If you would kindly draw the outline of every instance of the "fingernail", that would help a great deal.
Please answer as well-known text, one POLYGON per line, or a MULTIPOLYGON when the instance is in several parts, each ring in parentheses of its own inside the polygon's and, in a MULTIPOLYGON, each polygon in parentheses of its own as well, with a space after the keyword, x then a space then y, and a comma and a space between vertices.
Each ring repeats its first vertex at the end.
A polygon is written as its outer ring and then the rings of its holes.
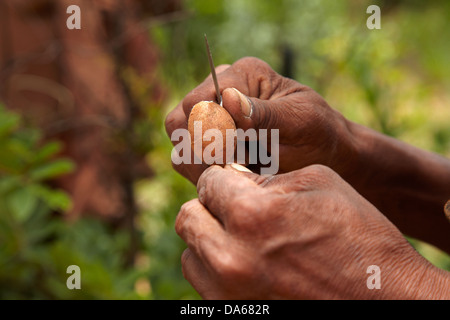
POLYGON ((234 169, 241 172, 245 172, 252 173, 252 171, 245 167, 239 164, 235 163, 231 163, 230 166, 234 169))
POLYGON ((240 100, 241 111, 244 116, 248 118, 251 117, 252 113, 252 107, 248 97, 243 94, 238 90, 236 88, 232 88, 238 93, 240 100))

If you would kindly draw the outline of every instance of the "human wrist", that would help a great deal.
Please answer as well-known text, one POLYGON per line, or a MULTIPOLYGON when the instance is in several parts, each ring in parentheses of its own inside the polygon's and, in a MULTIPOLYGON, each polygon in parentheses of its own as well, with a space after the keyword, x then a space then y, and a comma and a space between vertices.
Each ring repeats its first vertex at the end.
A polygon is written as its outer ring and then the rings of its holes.
POLYGON ((390 293, 393 299, 412 300, 432 300, 449 299, 450 297, 448 290, 450 283, 450 275, 447 271, 437 268, 424 258, 417 253, 415 253, 416 257, 411 256, 407 265, 402 266, 398 266, 399 277, 394 281, 394 285, 390 289, 390 293))
POLYGON ((364 196, 371 194, 379 186, 385 186, 389 183, 391 178, 395 177, 401 170, 408 170, 405 166, 405 162, 410 154, 408 153, 403 153, 404 150, 388 137, 374 130, 359 124, 346 120, 347 135, 348 155, 345 168, 342 173, 342 177, 364 196))
POLYGON ((369 176, 371 171, 371 153, 373 153, 371 140, 372 142, 373 139, 368 129, 361 125, 342 117, 340 133, 337 134, 340 136, 340 148, 338 148, 339 155, 335 157, 336 160, 332 167, 341 177, 357 189, 361 186, 365 185, 365 181, 369 180, 369 176))
MULTIPOLYGON (((370 263, 378 267, 378 290, 367 290, 359 292, 359 296, 363 299, 398 300, 428 300, 449 299, 450 273, 434 266, 422 256, 399 234, 394 237, 384 235, 375 242, 372 250, 368 250, 365 255, 370 263)), ((392 235, 392 231, 388 233, 392 235)))

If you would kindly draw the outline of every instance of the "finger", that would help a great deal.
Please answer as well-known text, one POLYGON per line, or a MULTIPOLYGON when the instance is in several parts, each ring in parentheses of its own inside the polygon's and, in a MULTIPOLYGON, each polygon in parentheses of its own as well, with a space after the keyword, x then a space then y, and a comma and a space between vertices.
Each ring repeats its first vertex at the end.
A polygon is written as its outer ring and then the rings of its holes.
MULTIPOLYGON (((220 65, 215 68, 216 74, 218 76, 229 68, 232 65, 227 64, 224 64, 220 65)), ((211 73, 206 77, 205 82, 209 83, 210 85, 212 81, 213 86, 214 85, 212 77, 212 73, 211 73)))
POLYGON ((179 103, 166 117, 165 122, 165 126, 166 132, 169 137, 171 137, 173 133, 176 129, 182 128, 187 129, 188 127, 188 121, 186 116, 183 111, 182 107, 182 103, 179 103))
POLYGON ((237 127, 246 130, 251 128, 256 129, 279 129, 288 130, 291 128, 297 130, 300 124, 304 121, 302 116, 305 115, 301 107, 305 103, 302 92, 296 92, 279 98, 267 100, 250 97, 244 94, 235 88, 227 88, 223 93, 223 104, 234 120, 237 127))
MULTIPOLYGON (((215 70, 216 70, 216 74, 218 75, 227 69, 232 65, 228 64, 223 64, 218 66, 217 66, 215 70)), ((212 77, 211 73, 210 76, 212 77)))
POLYGON ((227 245, 227 236, 224 229, 218 220, 214 218, 202 204, 196 198, 184 204, 180 210, 175 223, 175 229, 178 235, 185 241, 187 245, 203 263, 208 268, 214 270, 215 257, 216 253, 221 251, 221 248, 227 245))
MULTIPOLYGON (((197 184, 198 180, 201 175, 208 167, 208 165, 204 164, 196 164, 192 163, 184 164, 185 163, 177 164, 173 162, 172 161, 172 166, 177 172, 190 181, 195 185, 197 184)), ((179 156, 175 154, 173 160, 174 158, 179 156)), ((194 157, 193 153, 191 157, 194 157)))
POLYGON ((232 205, 236 204, 237 199, 248 198, 249 202, 260 197, 260 188, 253 178, 249 178, 250 173, 244 174, 235 170, 225 169, 215 165, 210 167, 202 173, 197 184, 197 189, 200 202, 223 224, 226 229, 238 219, 234 215, 235 209, 232 205))
MULTIPOLYGON (((188 117, 194 105, 201 101, 217 101, 216 92, 212 77, 211 73, 202 83, 186 95, 186 96, 182 103, 184 111, 187 117, 188 117)), ((223 94, 224 89, 231 87, 241 87, 246 86, 245 82, 245 78, 240 75, 235 73, 229 65, 220 65, 216 70, 219 86, 219 91, 223 94)))
POLYGON ((216 292, 214 284, 210 273, 199 258, 188 248, 183 252, 181 259, 182 268, 182 272, 184 277, 193 287, 200 295, 204 299, 213 299, 213 293, 216 292))
POLYGON ((253 172, 248 168, 236 163, 233 163, 225 165, 224 169, 236 171, 247 178, 253 181, 258 185, 263 186, 267 184, 272 178, 272 176, 264 176, 257 174, 253 172))
POLYGON ((322 165, 313 165, 287 173, 276 175, 274 176, 265 183, 264 187, 268 189, 273 189, 282 190, 285 192, 290 192, 294 191, 299 192, 303 192, 314 191, 320 189, 322 190, 330 187, 339 180, 342 179, 331 169, 322 165))

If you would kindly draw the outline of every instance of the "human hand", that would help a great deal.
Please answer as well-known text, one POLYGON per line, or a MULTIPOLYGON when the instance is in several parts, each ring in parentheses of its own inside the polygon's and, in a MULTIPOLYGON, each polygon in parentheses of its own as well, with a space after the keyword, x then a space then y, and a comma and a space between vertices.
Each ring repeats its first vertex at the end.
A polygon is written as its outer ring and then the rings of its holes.
POLYGON ((310 166, 290 173, 267 177, 235 170, 244 167, 228 165, 224 168, 213 166, 206 170, 199 179, 197 187, 199 198, 184 204, 176 220, 176 231, 188 245, 182 257, 182 264, 184 276, 204 299, 214 299, 412 299, 442 298, 450 283, 449 274, 433 266, 420 256, 407 242, 397 228, 386 219, 380 212, 330 169, 319 165, 310 166), (368 290, 366 269, 372 265, 378 265, 381 271, 381 290, 368 290))
MULTIPOLYGON (((251 129, 279 129, 279 173, 288 172, 313 164, 322 164, 328 166, 343 175, 352 170, 355 151, 354 140, 349 128, 351 123, 336 111, 329 107, 327 103, 315 92, 310 88, 290 79, 281 76, 271 69, 267 63, 255 58, 242 58, 232 65, 221 66, 217 68, 219 82, 223 100, 223 105, 233 118, 237 127, 244 130, 251 129)), ((193 106, 198 102, 215 100, 216 92, 210 75, 205 81, 187 95, 184 99, 166 118, 166 129, 169 136, 177 129, 182 128, 187 129, 188 117, 193 106)), ((183 164, 173 165, 176 170, 195 184, 201 174, 208 166, 202 164, 183 164)), ((252 167, 252 171, 258 172, 259 164, 252 167)))

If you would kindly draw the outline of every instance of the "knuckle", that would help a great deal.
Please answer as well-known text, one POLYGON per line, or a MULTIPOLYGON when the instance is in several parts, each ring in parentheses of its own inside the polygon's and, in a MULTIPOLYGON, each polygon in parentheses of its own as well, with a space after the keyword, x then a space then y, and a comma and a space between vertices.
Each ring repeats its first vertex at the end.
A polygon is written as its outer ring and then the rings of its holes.
POLYGON ((318 164, 312 165, 300 170, 298 178, 302 184, 307 184, 311 186, 325 186, 330 185, 333 180, 337 174, 333 170, 326 166, 318 164))
POLYGON ((199 189, 203 187, 206 188, 208 187, 208 184, 214 176, 214 174, 220 167, 216 165, 211 165, 203 171, 198 180, 197 185, 197 190, 201 190, 199 189))
MULTIPOLYGON (((185 266, 186 264, 191 255, 192 254, 190 249, 188 248, 184 250, 181 256, 181 264, 183 269, 186 267, 185 266)), ((184 270, 183 271, 184 274, 184 270)))
POLYGON ((246 69, 248 68, 261 67, 265 67, 270 69, 269 65, 267 63, 260 59, 255 57, 243 57, 235 62, 233 65, 233 67, 245 67, 246 69))
POLYGON ((175 230, 177 234, 177 235, 181 236, 181 235, 183 232, 183 227, 184 215, 181 210, 177 216, 175 223, 175 230))
POLYGON ((203 100, 205 100, 204 97, 204 90, 199 90, 199 87, 196 87, 188 93, 185 97, 182 102, 182 107, 187 117, 189 115, 194 105, 199 102, 203 100))
POLYGON ((228 64, 220 64, 222 65, 218 65, 216 68, 217 75, 218 74, 219 74, 228 69, 231 66, 228 64))
POLYGON ((252 215, 255 213, 257 204, 254 200, 252 194, 248 193, 246 193, 241 195, 237 196, 230 200, 230 204, 231 210, 233 215, 238 216, 252 215))
POLYGON ((242 259, 234 252, 228 250, 224 250, 217 255, 217 259, 215 269, 216 272, 225 283, 231 283, 236 280, 242 278, 246 273, 246 269, 242 259))
POLYGON ((266 200, 262 198, 260 194, 246 193, 246 194, 236 197, 231 201, 230 206, 231 210, 230 215, 229 224, 232 229, 238 231, 245 233, 251 233, 263 223, 266 215, 265 212, 271 206, 266 200))
POLYGON ((333 171, 328 167, 320 164, 314 164, 316 165, 312 165, 306 168, 305 167, 305 171, 311 174, 319 176, 326 176, 330 175, 333 171))
POLYGON ((182 205, 178 214, 175 221, 175 230, 178 235, 184 234, 183 233, 184 229, 186 220, 188 219, 191 214, 193 209, 196 202, 196 199, 187 202, 182 205))
POLYGON ((195 207, 198 205, 198 199, 193 199, 183 204, 180 209, 180 212, 183 212, 185 214, 190 214, 194 208, 195 207))
POLYGON ((177 128, 177 121, 174 110, 172 110, 166 117, 164 122, 167 134, 170 136, 174 130, 175 131, 177 128))
POLYGON ((189 271, 192 267, 192 251, 188 248, 184 250, 181 256, 181 270, 184 278, 189 281, 191 279, 192 275, 189 271))

